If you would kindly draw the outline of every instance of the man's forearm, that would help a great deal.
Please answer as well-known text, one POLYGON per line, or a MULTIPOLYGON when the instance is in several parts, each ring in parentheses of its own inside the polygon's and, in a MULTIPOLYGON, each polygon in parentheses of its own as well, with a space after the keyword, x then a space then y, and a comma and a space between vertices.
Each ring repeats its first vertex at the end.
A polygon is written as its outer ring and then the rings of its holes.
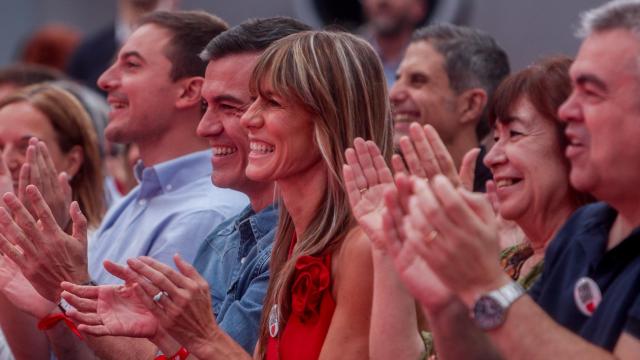
POLYGON ((107 360, 122 360, 153 359, 157 353, 158 349, 152 342, 145 338, 118 337, 112 336, 94 337, 92 336, 87 338, 87 343, 89 346, 100 359, 107 360))
POLYGON ((446 306, 442 308, 436 313, 430 313, 425 309, 428 319, 430 329, 433 335, 436 353, 438 354, 438 359, 444 360, 473 359, 489 360, 502 358, 489 339, 481 330, 477 328, 469 316, 469 312, 465 304, 456 297, 452 297, 452 301, 446 306))
POLYGON ((48 359, 49 355, 49 347, 46 335, 37 329, 37 319, 30 315, 21 311, 12 304, 4 295, 0 294, 0 324, 4 332, 5 338, 13 354, 15 359, 48 359))
POLYGON ((468 314, 467 306, 461 301, 457 300, 436 314, 428 314, 430 325, 433 332, 436 350, 440 359, 448 360, 463 359, 500 359, 502 354, 508 354, 508 359, 547 359, 551 358, 609 360, 616 359, 613 355, 596 346, 591 344, 553 321, 532 299, 525 295, 512 304, 508 311, 506 321, 498 328, 485 333, 475 326, 468 314))
POLYGON ((53 351, 59 359, 79 360, 88 359, 98 359, 91 349, 74 334, 69 330, 63 322, 61 322, 46 332, 51 347, 53 351))
POLYGON ((253 358, 237 343, 227 334, 222 329, 217 329, 206 339, 201 339, 191 346, 192 354, 199 359, 212 359, 216 358, 232 360, 249 360, 253 358))
POLYGON ((614 359, 615 357, 601 348, 592 344, 553 321, 530 297, 525 295, 511 305, 508 311, 506 321, 501 327, 487 333, 492 341, 501 352, 509 355, 509 359, 547 359, 551 358, 574 359, 614 359))
POLYGON ((102 359, 106 360, 111 359, 125 360, 130 359, 153 359, 157 351, 157 347, 147 339, 109 336, 97 337, 84 335, 84 341, 81 340, 66 327, 63 322, 46 332, 54 352, 59 359, 76 359, 80 360, 89 359, 102 359))

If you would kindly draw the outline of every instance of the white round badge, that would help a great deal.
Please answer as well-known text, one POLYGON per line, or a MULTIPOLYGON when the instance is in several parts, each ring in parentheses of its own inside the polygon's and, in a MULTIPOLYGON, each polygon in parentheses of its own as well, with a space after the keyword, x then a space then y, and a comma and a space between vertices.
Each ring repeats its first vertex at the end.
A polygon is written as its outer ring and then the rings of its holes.
POLYGON ((602 295, 598 285, 594 280, 588 277, 581 277, 576 283, 574 287, 574 298, 577 308, 585 315, 590 317, 596 310, 602 299, 602 295))
POLYGON ((278 304, 274 304, 271 309, 270 311, 268 321, 269 319, 269 332, 270 336, 274 338, 277 337, 279 330, 279 317, 280 317, 278 304))

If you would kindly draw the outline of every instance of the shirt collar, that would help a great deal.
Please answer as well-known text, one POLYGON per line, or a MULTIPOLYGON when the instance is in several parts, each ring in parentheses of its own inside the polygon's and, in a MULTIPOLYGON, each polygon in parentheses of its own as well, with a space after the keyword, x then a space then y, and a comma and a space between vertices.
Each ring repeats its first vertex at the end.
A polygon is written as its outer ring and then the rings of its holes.
POLYGON ((204 150, 189 154, 157 164, 146 168, 140 159, 134 168, 134 175, 140 184, 139 199, 152 197, 162 193, 170 192, 192 182, 198 178, 210 175, 212 171, 210 160, 211 154, 211 150, 204 150))
POLYGON ((623 241, 612 249, 607 251, 607 245, 609 237, 609 233, 616 219, 618 212, 608 204, 603 202, 587 206, 593 206, 593 210, 589 217, 582 223, 582 228, 578 240, 580 245, 585 253, 591 268, 594 269, 598 266, 606 255, 621 252, 629 252, 634 256, 638 253, 637 246, 635 238, 640 236, 640 227, 633 230, 631 234, 623 239, 623 241))
POLYGON ((250 222, 253 235, 257 242, 258 251, 262 251, 272 244, 274 238, 265 236, 270 232, 275 231, 277 224, 278 217, 277 204, 271 204, 256 214, 250 206, 249 206, 244 210, 237 219, 234 225, 236 229, 239 229, 240 224, 246 221, 250 222))

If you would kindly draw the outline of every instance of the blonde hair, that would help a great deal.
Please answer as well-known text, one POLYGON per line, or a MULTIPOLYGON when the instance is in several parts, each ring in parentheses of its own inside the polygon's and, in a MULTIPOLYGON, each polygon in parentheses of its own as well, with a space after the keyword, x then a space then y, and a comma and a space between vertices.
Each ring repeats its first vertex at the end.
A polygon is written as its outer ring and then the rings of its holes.
POLYGON ((76 98, 68 92, 56 86, 48 84, 38 84, 26 87, 8 96, 0 101, 0 109, 11 104, 25 102, 44 114, 48 119, 55 131, 58 145, 62 153, 67 153, 76 145, 81 146, 83 153, 83 161, 78 171, 69 182, 73 192, 73 200, 77 200, 91 227, 98 227, 105 209, 103 186, 103 178, 99 153, 97 136, 88 114, 76 98))
POLYGON ((344 151, 351 146, 356 137, 373 140, 377 143, 386 159, 391 156, 392 148, 391 118, 385 78, 381 64, 374 50, 364 41, 348 33, 320 31, 308 31, 288 36, 274 43, 262 55, 254 69, 251 81, 252 92, 262 93, 263 84, 269 83, 278 95, 298 102, 314 115, 314 139, 327 169, 327 189, 318 189, 324 193, 323 206, 317 209, 310 225, 298 240, 290 258, 288 253, 295 230, 292 220, 285 206, 281 205, 279 223, 270 265, 271 277, 262 316, 259 354, 263 358, 268 335, 268 312, 274 304, 279 304, 282 319, 287 319, 290 313, 290 288, 297 259, 304 255, 318 256, 338 249, 347 233, 355 224, 344 188, 341 168, 345 162, 344 151))

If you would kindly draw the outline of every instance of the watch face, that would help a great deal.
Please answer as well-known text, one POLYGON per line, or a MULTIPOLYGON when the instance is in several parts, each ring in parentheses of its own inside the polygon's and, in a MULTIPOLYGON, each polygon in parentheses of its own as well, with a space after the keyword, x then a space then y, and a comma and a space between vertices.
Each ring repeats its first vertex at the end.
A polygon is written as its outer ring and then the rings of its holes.
POLYGON ((473 316, 476 323, 481 329, 486 330, 494 329, 502 324, 504 320, 505 309, 499 304, 497 300, 492 297, 484 295, 486 296, 481 296, 475 304, 473 311, 473 316))

